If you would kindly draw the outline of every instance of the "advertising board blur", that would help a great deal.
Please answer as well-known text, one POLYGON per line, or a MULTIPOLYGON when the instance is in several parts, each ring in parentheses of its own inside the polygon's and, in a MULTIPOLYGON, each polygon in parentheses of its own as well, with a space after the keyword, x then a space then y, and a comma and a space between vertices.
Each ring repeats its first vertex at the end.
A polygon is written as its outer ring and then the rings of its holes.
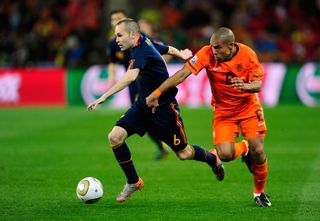
MULTIPOLYGON (((260 101, 264 106, 271 107, 281 104, 293 104, 302 103, 306 105, 311 106, 320 104, 320 69, 319 64, 311 63, 307 63, 303 66, 293 65, 286 65, 282 63, 262 63, 264 71, 264 78, 262 91, 259 94, 260 101)), ((202 70, 197 76, 193 75, 189 76, 183 83, 178 86, 179 90, 177 97, 179 103, 190 107, 209 106, 211 101, 211 90, 205 70, 202 70)), ((92 66, 84 72, 81 82, 81 95, 85 103, 88 104, 103 94, 107 87, 107 70, 106 66, 92 66)), ((112 107, 128 107, 130 104, 127 88, 121 92, 108 100, 104 105, 112 107)), ((168 67, 169 74, 172 75, 181 68, 183 64, 169 64, 168 67)), ((118 68, 116 76, 117 80, 126 71, 122 68, 118 68)))
MULTIPOLYGON (((86 105, 98 98, 108 89, 108 75, 107 66, 103 65, 96 65, 88 68, 71 69, 55 68, 28 68, 24 69, 14 68, 0 69, 0 106, 53 105, 86 105)), ((259 95, 260 100, 263 105, 267 107, 271 107, 281 104, 303 104, 309 106, 320 105, 320 64, 316 63, 307 63, 303 65, 286 65, 282 63, 263 63, 264 75, 263 88, 259 95)), ((209 106, 211 99, 211 90, 205 70, 203 70, 197 76, 192 75, 186 79, 183 83, 178 86, 179 90, 177 95, 177 99, 181 105, 192 107, 209 106)), ((126 108, 130 106, 129 95, 127 88, 122 91, 109 98, 102 106, 113 108, 126 108)), ((172 75, 181 68, 184 64, 169 64, 168 67, 169 74, 172 75)), ((115 79, 119 79, 125 71, 124 68, 118 68, 115 79)))
POLYGON ((2 68, 0 71, 0 106, 23 106, 56 105, 60 106, 66 104, 65 87, 65 69, 61 68, 2 68))

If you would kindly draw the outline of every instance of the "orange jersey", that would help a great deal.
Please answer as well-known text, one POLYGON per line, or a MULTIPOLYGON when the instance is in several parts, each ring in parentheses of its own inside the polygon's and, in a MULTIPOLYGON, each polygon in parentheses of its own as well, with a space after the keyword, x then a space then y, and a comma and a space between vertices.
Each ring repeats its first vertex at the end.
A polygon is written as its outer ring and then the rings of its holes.
POLYGON ((215 59, 212 49, 210 45, 205 46, 199 50, 193 58, 186 63, 187 68, 194 74, 197 75, 205 67, 209 80, 214 100, 212 96, 212 105, 215 106, 215 117, 221 114, 228 117, 228 113, 233 115, 237 113, 246 112, 249 107, 260 106, 257 96, 253 93, 248 93, 232 87, 231 78, 238 77, 244 79, 244 82, 249 82, 257 80, 262 80, 263 76, 263 70, 254 51, 246 45, 237 42, 238 50, 234 57, 227 61, 220 62, 215 59))

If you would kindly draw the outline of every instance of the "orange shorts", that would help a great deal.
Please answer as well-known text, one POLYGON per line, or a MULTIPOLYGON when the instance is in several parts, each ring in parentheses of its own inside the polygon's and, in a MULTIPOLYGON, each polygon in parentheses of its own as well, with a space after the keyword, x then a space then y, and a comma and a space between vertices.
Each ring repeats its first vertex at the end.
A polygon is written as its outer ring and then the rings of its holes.
POLYGON ((219 117, 214 117, 213 124, 213 132, 214 146, 222 142, 235 142, 235 139, 239 137, 239 130, 242 134, 246 140, 250 140, 251 138, 261 136, 265 136, 267 129, 263 114, 263 110, 260 106, 253 108, 249 109, 248 112, 239 114, 231 117, 221 117, 221 114, 219 114, 219 117))

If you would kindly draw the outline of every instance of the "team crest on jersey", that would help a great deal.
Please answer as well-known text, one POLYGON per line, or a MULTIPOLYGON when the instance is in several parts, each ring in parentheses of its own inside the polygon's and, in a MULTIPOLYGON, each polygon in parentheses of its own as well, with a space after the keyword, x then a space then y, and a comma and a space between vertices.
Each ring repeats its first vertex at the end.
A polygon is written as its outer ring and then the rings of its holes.
POLYGON ((195 64, 198 59, 199 58, 195 55, 191 60, 191 64, 195 64))
POLYGON ((236 69, 239 73, 240 72, 243 70, 243 67, 241 63, 237 63, 239 64, 236 64, 236 69))

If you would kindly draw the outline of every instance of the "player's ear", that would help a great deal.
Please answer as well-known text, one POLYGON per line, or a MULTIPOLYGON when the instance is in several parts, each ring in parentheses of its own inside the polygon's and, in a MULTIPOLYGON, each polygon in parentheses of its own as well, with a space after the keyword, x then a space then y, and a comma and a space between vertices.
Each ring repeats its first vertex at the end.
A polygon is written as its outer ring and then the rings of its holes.
POLYGON ((229 42, 229 45, 228 45, 230 49, 232 49, 234 45, 234 42, 229 42))
POLYGON ((136 37, 136 33, 134 31, 130 31, 129 35, 131 39, 134 39, 136 37))

